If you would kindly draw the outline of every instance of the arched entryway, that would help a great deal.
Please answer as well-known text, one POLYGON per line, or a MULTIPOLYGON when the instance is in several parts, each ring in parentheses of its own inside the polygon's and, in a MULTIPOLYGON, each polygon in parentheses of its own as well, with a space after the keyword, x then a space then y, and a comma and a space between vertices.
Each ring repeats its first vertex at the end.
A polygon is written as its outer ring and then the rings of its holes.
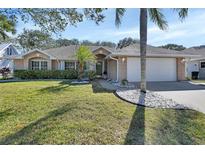
POLYGON ((107 55, 111 54, 110 53, 109 51, 103 48, 99 48, 93 52, 95 54, 96 58, 96 66, 95 64, 96 75, 99 77, 107 76, 107 72, 108 68, 106 67, 108 67, 107 62, 107 58, 106 60, 107 55))

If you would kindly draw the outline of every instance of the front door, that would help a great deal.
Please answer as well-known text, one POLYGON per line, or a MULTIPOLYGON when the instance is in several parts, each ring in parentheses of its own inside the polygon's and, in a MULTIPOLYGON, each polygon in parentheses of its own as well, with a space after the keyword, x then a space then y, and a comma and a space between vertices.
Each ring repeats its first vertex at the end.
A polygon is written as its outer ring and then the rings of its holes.
POLYGON ((96 66, 96 75, 102 76, 102 61, 97 61, 96 66))

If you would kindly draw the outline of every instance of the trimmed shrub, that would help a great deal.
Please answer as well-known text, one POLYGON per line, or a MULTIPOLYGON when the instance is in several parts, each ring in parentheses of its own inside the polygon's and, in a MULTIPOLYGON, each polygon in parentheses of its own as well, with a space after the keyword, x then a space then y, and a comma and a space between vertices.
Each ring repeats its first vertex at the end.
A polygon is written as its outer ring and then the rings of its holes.
POLYGON ((121 83, 123 86, 128 85, 128 80, 127 79, 123 79, 121 82, 121 83))
POLYGON ((78 72, 76 70, 72 69, 73 70, 15 70, 14 73, 14 77, 20 78, 23 79, 77 79, 78 75, 78 72))
POLYGON ((96 77, 96 72, 94 71, 89 71, 88 74, 89 81, 90 79, 91 81, 95 79, 96 77))

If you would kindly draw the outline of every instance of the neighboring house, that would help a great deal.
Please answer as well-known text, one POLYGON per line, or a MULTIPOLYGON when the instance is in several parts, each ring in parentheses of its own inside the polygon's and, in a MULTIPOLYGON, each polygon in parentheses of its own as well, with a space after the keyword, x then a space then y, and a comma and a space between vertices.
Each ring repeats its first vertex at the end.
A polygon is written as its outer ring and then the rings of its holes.
POLYGON ((2 43, 4 44, 0 44, 0 69, 5 67, 10 68, 11 71, 13 71, 13 60, 9 57, 14 56, 19 54, 17 50, 12 44, 13 43, 2 43))
MULTIPOLYGON (((135 44, 122 49, 118 49, 106 47, 92 46, 88 46, 93 53, 96 57, 96 64, 87 64, 85 70, 95 70, 98 76, 102 76, 105 72, 109 78, 115 81, 120 81, 126 79, 130 82, 140 81, 140 44, 135 44)), ((54 48, 46 50, 41 51, 37 49, 24 54, 13 57, 14 61, 14 69, 18 70, 19 69, 44 70, 58 70, 77 69, 78 65, 77 60, 75 56, 77 50, 79 46, 72 45, 66 47, 54 48)), ((185 65, 184 58, 190 58, 190 54, 183 54, 180 52, 151 46, 147 45, 147 81, 170 81, 185 80, 185 65)))
POLYGON ((190 78, 192 77, 192 72, 198 72, 198 78, 201 79, 205 79, 205 48, 198 49, 196 48, 189 48, 182 51, 185 55, 186 54, 192 55, 192 57, 187 59, 186 62, 186 76, 190 78))

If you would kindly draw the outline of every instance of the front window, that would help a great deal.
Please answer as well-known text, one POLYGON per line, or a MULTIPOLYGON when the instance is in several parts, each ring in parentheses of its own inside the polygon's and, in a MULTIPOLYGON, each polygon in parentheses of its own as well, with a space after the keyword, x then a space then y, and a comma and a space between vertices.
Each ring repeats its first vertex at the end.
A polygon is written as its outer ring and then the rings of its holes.
POLYGON ((74 69, 75 69, 75 62, 65 62, 65 70, 74 69))
POLYGON ((205 68, 205 62, 201 62, 201 68, 205 68))
POLYGON ((12 55, 12 48, 8 47, 10 48, 7 48, 7 55, 12 55))
POLYGON ((47 70, 48 69, 48 65, 47 61, 31 61, 31 69, 34 70, 47 70))
POLYGON ((32 61, 31 64, 31 69, 34 70, 40 70, 40 68, 39 61, 32 61))
POLYGON ((41 70, 47 70, 48 65, 47 67, 47 61, 41 61, 41 70))

